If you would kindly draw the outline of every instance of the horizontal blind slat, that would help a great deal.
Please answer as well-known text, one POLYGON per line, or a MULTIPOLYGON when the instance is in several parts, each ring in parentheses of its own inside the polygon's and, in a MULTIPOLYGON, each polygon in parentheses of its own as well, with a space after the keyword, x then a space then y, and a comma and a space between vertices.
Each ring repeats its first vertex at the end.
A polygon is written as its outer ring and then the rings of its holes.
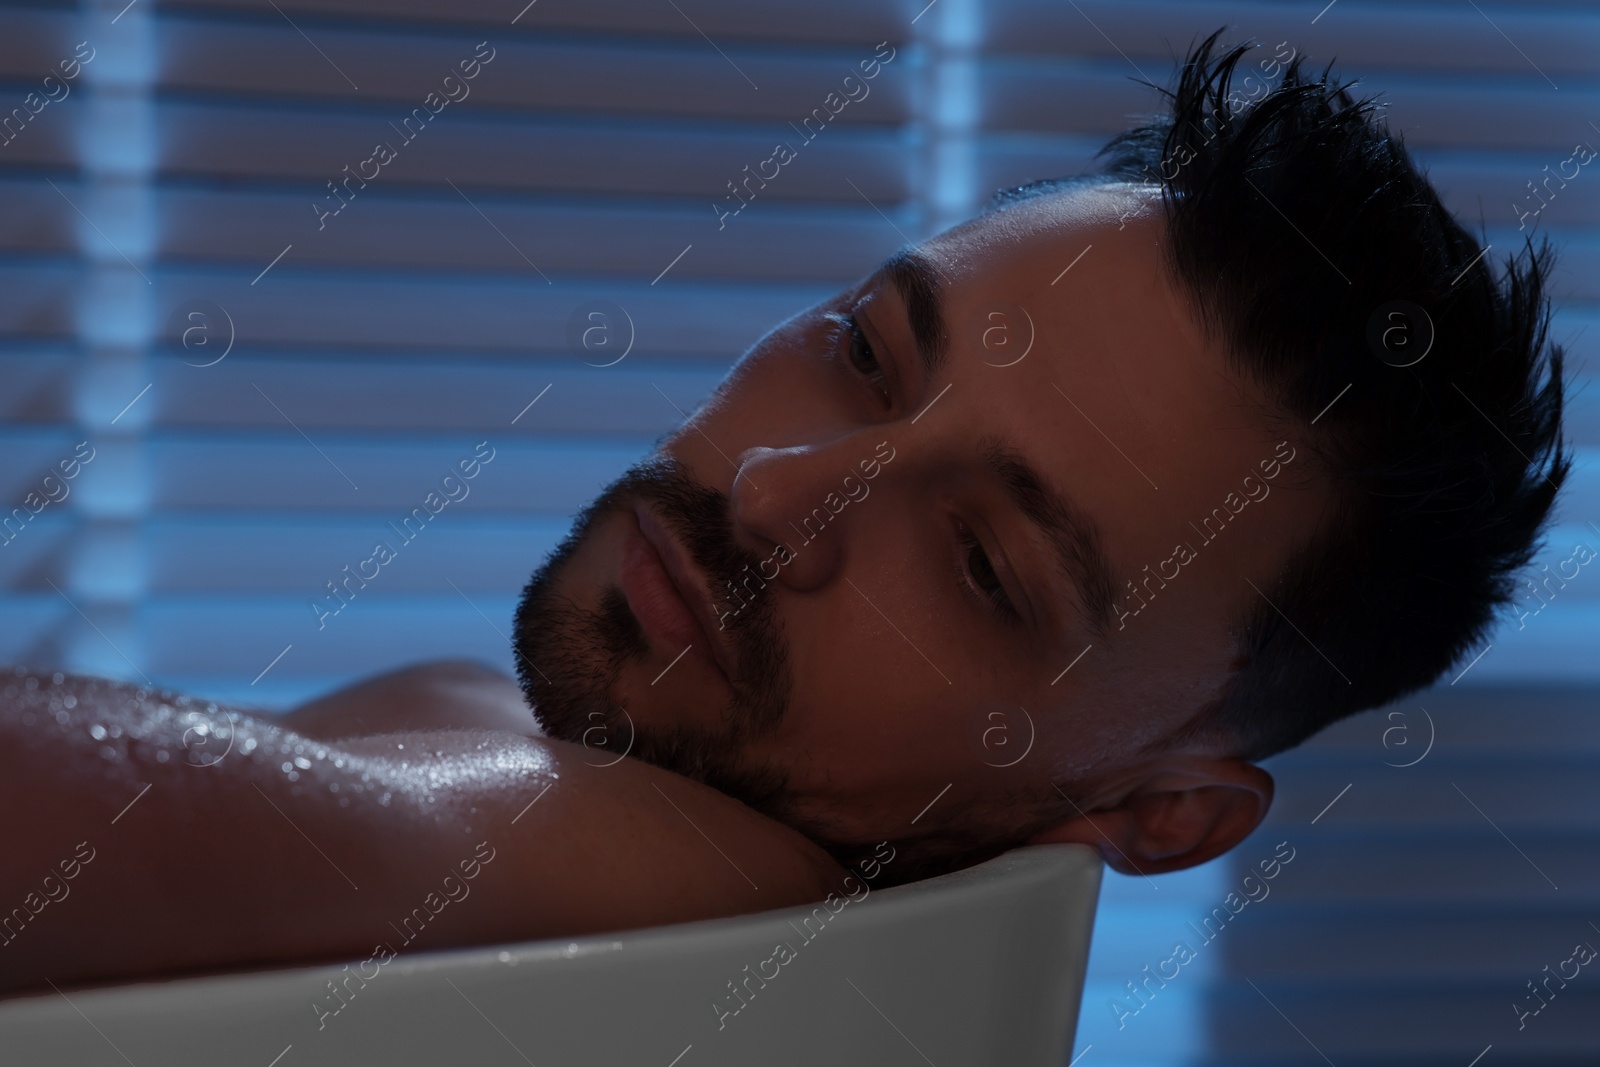
POLYGON ((1462 72, 1539 77, 1533 63, 1561 82, 1564 75, 1591 82, 1596 76, 1594 57, 1600 46, 1600 19, 1589 0, 1575 0, 1569 5, 1482 4, 1391 2, 1341 1, 1314 24, 1302 6, 1255 0, 1235 0, 1227 4, 1185 2, 1181 0, 1076 0, 1072 5, 1042 0, 985 0, 980 47, 989 52, 1068 54, 1118 61, 1129 74, 1137 74, 1129 59, 1160 85, 1193 41, 1227 25, 1224 41, 1255 37, 1269 56, 1279 40, 1310 53, 1317 71, 1334 58, 1346 78, 1391 70, 1462 72))
POLYGON ((440 112, 437 116, 407 119, 414 112, 400 107, 355 115, 308 107, 165 101, 157 105, 161 174, 234 180, 293 180, 311 197, 323 199, 331 212, 348 196, 347 210, 358 209, 364 184, 383 187, 456 184, 466 190, 568 191, 703 198, 707 202, 729 198, 728 184, 773 157, 780 139, 795 153, 770 182, 750 185, 759 197, 859 202, 863 195, 887 208, 910 196, 907 152, 901 134, 891 128, 821 128, 808 142, 797 133, 760 125, 679 126, 630 121, 601 124, 546 116, 440 112), (376 147, 386 144, 395 158, 380 166, 376 147), (326 183, 352 183, 335 195, 326 183))
POLYGON ((327 27, 316 32, 316 46, 337 63, 337 70, 270 7, 264 16, 247 22, 166 15, 159 23, 165 57, 157 84, 163 91, 319 100, 333 106, 384 102, 419 105, 429 91, 441 93, 444 77, 453 75, 460 106, 584 114, 588 112, 772 121, 780 128, 822 106, 829 91, 844 95, 843 78, 856 75, 855 95, 829 122, 895 124, 909 119, 908 80, 893 60, 862 85, 858 63, 873 59, 875 41, 846 47, 729 45, 726 63, 701 40, 495 39, 490 63, 469 65, 475 76, 462 80, 461 62, 474 59, 481 32, 327 27), (760 89, 755 89, 738 74, 742 69, 760 89))
MULTIPOLYGON (((901 0, 816 0, 803 5, 755 5, 736 0, 696 0, 680 4, 681 12, 653 0, 608 0, 603 4, 547 0, 525 6, 500 0, 284 0, 276 6, 295 20, 349 20, 375 27, 391 21, 469 25, 503 33, 529 35, 548 29, 586 31, 602 34, 653 34, 705 41, 704 35, 720 43, 733 39, 847 43, 907 40, 910 16, 901 0)), ((162 10, 275 14, 274 5, 266 0, 162 0, 162 10)))

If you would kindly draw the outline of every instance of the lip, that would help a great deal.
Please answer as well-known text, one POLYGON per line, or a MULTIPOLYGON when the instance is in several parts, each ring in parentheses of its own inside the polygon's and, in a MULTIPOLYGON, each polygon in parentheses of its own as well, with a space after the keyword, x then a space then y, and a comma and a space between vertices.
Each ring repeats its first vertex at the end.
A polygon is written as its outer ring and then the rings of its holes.
POLYGON ((674 650, 689 643, 704 651, 706 660, 731 684, 732 672, 729 653, 716 626, 708 587, 674 537, 646 505, 639 504, 634 511, 638 531, 631 531, 624 549, 621 576, 622 589, 637 620, 666 648, 674 650))

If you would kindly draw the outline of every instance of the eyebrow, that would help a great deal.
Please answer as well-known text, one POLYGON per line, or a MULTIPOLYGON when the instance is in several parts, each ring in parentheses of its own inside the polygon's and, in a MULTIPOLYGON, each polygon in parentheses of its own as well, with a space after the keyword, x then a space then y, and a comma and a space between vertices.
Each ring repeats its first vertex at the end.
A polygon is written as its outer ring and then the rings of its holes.
POLYGON ((947 337, 944 325, 939 273, 930 258, 914 247, 906 247, 897 251, 882 263, 874 274, 888 274, 905 305, 913 337, 923 366, 924 376, 930 378, 942 367, 947 349, 947 337))
POLYGON ((979 444, 985 466, 1000 480, 1013 504, 1045 535, 1054 548, 1060 565, 1075 585, 1078 594, 1080 610, 1092 634, 1104 641, 1113 612, 1115 583, 1110 565, 1101 545, 1103 539, 1097 524, 1069 499, 1047 486, 1035 468, 1019 453, 996 438, 984 438, 979 444))

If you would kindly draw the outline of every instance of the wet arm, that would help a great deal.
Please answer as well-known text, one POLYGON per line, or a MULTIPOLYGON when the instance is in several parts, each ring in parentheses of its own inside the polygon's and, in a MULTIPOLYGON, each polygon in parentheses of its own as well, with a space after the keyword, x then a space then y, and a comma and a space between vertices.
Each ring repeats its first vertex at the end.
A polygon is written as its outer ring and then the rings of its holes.
POLYGON ((593 767, 576 746, 498 731, 415 731, 321 743, 239 711, 189 704, 93 679, 38 680, 30 691, 21 677, 5 676, 0 695, 0 803, 13 814, 1 824, 0 920, 0 992, 191 971, 370 956, 380 940, 396 945, 400 924, 419 907, 436 907, 449 875, 458 884, 476 859, 467 894, 440 909, 408 950, 562 936, 756 911, 819 899, 844 875, 824 853, 798 835, 706 787, 630 759, 610 767, 593 767), (82 844, 94 854, 67 880, 64 870, 82 844))

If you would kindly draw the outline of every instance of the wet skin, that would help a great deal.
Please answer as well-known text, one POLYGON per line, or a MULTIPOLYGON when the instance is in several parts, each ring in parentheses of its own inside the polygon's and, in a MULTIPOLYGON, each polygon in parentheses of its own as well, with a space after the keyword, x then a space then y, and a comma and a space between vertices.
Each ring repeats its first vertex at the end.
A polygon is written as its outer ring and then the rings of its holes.
POLYGON ((529 723, 515 683, 482 667, 440 663, 395 673, 334 694, 282 719, 96 679, 0 673, 0 801, 36 816, 6 820, 0 869, 0 993, 42 992, 94 983, 295 963, 369 958, 385 942, 401 952, 552 937, 706 918, 820 900, 846 876, 799 835, 706 787, 631 759, 609 767, 582 748, 501 728, 529 723), (431 918, 410 941, 394 927, 421 906, 431 918), (717 854, 701 830, 738 861, 736 867, 717 854), (466 728, 436 728, 442 718, 466 728))

